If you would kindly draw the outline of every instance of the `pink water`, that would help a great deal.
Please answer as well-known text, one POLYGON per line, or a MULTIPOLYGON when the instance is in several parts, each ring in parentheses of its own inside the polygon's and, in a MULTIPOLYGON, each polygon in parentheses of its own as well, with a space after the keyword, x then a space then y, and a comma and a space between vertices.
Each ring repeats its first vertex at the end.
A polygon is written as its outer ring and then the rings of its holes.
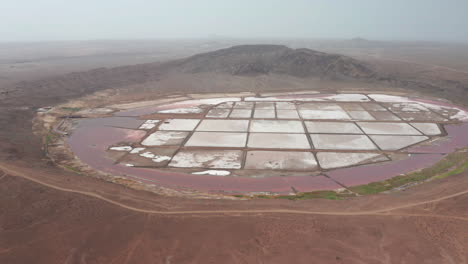
MULTIPOLYGON (((145 121, 123 116, 138 116, 153 113, 162 110, 191 107, 200 105, 196 103, 177 103, 160 106, 154 106, 118 112, 115 117, 90 119, 82 120, 75 131, 68 139, 68 143, 75 154, 85 163, 97 170, 124 177, 134 178, 143 182, 178 189, 192 189, 209 192, 240 193, 260 192, 291 193, 293 188, 301 192, 336 189, 341 188, 341 185, 352 186, 389 179, 395 176, 431 166, 444 157, 441 153, 450 153, 459 148, 468 146, 468 122, 455 125, 446 125, 445 128, 448 134, 447 139, 436 144, 425 146, 415 146, 408 149, 407 153, 416 153, 403 160, 370 165, 339 169, 327 172, 328 177, 322 175, 316 176, 267 177, 263 178, 239 177, 228 177, 205 175, 194 175, 153 169, 129 167, 115 163, 115 161, 107 157, 107 149, 112 145, 123 142, 139 142, 147 133, 136 129, 145 121)), ((280 96, 276 98, 308 98, 333 96, 331 94, 302 95, 280 96)), ((444 105, 444 103, 434 101, 417 99, 422 102, 444 105)))

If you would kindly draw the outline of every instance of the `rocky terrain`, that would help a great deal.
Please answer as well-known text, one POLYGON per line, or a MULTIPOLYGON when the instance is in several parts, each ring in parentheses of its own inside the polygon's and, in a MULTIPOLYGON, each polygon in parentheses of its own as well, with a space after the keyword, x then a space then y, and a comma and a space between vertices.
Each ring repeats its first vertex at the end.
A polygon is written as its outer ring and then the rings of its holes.
POLYGON ((181 61, 177 65, 182 71, 191 73, 206 72, 221 72, 236 75, 282 74, 300 77, 316 77, 334 79, 370 79, 376 77, 375 72, 362 62, 356 60, 345 56, 320 52, 308 49, 292 49, 285 46, 277 45, 242 45, 207 53, 196 55, 181 61))
POLYGON ((158 80, 164 72, 203 73, 220 73, 251 76, 266 74, 279 74, 300 77, 315 77, 324 79, 341 80, 357 79, 371 81, 377 77, 376 73, 366 64, 346 56, 323 53, 307 49, 298 49, 294 50, 281 45, 243 45, 197 55, 173 62, 165 63, 152 63, 112 68, 103 68, 85 72, 70 73, 66 75, 30 82, 22 82, 5 88, 0 97, 17 103, 21 102, 22 95, 28 94, 28 99, 32 96, 43 96, 48 97, 52 91, 80 95, 102 89, 123 87, 128 85, 145 83, 158 80))

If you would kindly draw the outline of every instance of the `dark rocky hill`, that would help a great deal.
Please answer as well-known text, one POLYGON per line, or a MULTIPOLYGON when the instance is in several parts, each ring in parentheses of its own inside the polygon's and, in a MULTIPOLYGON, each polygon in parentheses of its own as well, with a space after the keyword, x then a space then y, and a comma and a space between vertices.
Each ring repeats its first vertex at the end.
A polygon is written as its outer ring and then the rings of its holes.
POLYGON ((253 75, 274 73, 281 74, 285 74, 300 77, 318 77, 334 79, 347 79, 351 78, 362 79, 375 78, 376 74, 369 66, 364 63, 349 57, 335 54, 329 54, 308 49, 292 49, 285 46, 277 45, 242 45, 207 53, 196 55, 180 61, 177 66, 184 72, 194 73, 205 72, 218 72, 229 73, 235 75, 253 75))
MULTIPOLYGON (((83 72, 77 72, 35 81, 21 82, 0 89, 0 108, 8 106, 40 106, 44 104, 55 104, 59 98, 67 97, 72 98, 108 88, 117 88, 156 82, 171 72, 188 74, 195 73, 216 73, 246 76, 253 76, 273 74, 282 74, 297 77, 313 77, 328 80, 357 80, 369 83, 376 83, 418 91, 460 102, 466 102, 468 88, 466 84, 456 80, 417 78, 392 74, 373 65, 342 55, 324 53, 308 49, 293 49, 279 45, 243 45, 196 55, 183 59, 162 63, 152 63, 124 66, 113 68, 104 68, 83 72)), ((149 87, 155 87, 152 83, 149 87)))

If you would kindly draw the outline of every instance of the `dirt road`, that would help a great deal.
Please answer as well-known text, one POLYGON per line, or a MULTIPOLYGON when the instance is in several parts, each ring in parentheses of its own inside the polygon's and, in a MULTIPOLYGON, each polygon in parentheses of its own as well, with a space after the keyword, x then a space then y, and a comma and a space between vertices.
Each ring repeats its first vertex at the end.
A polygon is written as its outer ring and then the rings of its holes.
POLYGON ((257 210, 193 210, 171 211, 149 210, 127 205, 123 203, 107 198, 92 192, 88 192, 61 187, 26 175, 20 171, 9 168, 3 164, 0 163, 0 169, 4 171, 2 177, 6 175, 21 177, 42 185, 61 191, 74 193, 83 195, 102 200, 114 205, 133 211, 142 213, 168 215, 181 215, 186 214, 190 215, 201 214, 263 214, 267 213, 282 214, 301 214, 324 215, 343 216, 374 215, 412 216, 446 218, 468 221, 468 217, 458 216, 452 216, 428 214, 410 214, 392 213, 392 211, 439 202, 449 199, 468 194, 468 189, 463 191, 448 195, 443 196, 429 200, 414 203, 410 203, 392 207, 386 207, 379 209, 367 211, 354 211, 350 212, 328 211, 317 211, 297 210, 279 209, 257 210))

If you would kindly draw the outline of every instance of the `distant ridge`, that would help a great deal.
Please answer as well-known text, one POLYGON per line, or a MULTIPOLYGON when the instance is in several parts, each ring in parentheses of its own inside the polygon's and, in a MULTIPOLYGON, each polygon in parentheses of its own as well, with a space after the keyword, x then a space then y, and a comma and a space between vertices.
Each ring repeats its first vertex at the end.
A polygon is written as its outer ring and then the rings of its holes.
POLYGON ((378 75, 371 68, 364 63, 346 56, 333 54, 329 54, 308 49, 293 49, 280 45, 241 45, 206 53, 196 55, 180 61, 178 65, 179 69, 188 73, 211 72, 218 72, 229 73, 235 75, 253 75, 274 73, 281 74, 285 74, 300 77, 318 77, 334 79, 367 79, 374 78, 378 75))
MULTIPOLYGON (((457 80, 435 79, 419 79, 406 76, 391 74, 370 64, 346 56, 335 54, 329 54, 308 49, 293 49, 280 45, 242 45, 196 55, 183 59, 160 63, 151 63, 123 66, 112 68, 103 68, 46 78, 40 80, 21 82, 10 85, 0 91, 0 107, 10 104, 23 106, 28 105, 36 106, 36 102, 52 104, 58 100, 58 94, 65 94, 70 98, 85 95, 100 90, 137 85, 142 85, 163 79, 171 73, 182 73, 186 74, 199 73, 216 73, 240 76, 254 76, 274 74, 287 75, 303 78, 311 77, 326 80, 362 81, 368 83, 377 83, 421 92, 463 103, 467 102, 468 94, 468 88, 466 84, 457 80), (39 101, 32 98, 41 98, 39 101)), ((357 42, 363 42, 358 38, 357 42)))

